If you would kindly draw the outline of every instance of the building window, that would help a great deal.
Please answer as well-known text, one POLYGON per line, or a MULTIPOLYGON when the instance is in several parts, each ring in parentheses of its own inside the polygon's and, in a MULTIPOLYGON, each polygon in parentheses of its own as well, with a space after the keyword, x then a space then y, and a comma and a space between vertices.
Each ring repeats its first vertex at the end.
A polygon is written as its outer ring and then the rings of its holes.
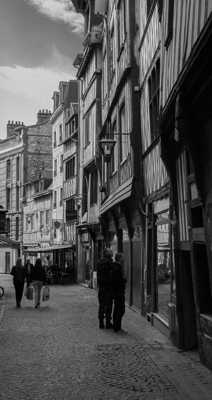
POLYGON ((108 83, 107 78, 107 54, 105 50, 103 58, 103 78, 102 82, 103 86, 103 101, 105 100, 107 93, 107 87, 108 83))
POLYGON ((125 39, 126 31, 126 17, 125 4, 125 0, 120 0, 118 6, 118 52, 120 52, 122 50, 125 39))
POLYGON ((60 124, 59 127, 59 141, 62 142, 62 124, 60 124))
POLYGON ((17 241, 19 238, 19 217, 16 217, 16 234, 15 235, 17 241))
POLYGON ((56 141, 56 131, 54 131, 54 143, 53 144, 55 148, 57 144, 56 141))
POLYGON ((20 177, 20 159, 18 156, 16 159, 16 180, 19 181, 20 177))
POLYGON ((9 237, 10 234, 10 218, 6 218, 6 232, 9 237))
POLYGON ((68 161, 66 163, 66 180, 67 180, 74 177, 75 175, 75 157, 73 157, 68 161))
POLYGON ((33 231, 34 227, 34 216, 32 213, 31 218, 31 231, 33 231))
POLYGON ((40 211, 40 228, 44 227, 44 211, 40 211))
POLYGON ((11 206, 11 189, 7 187, 6 190, 6 206, 7 210, 10 210, 11 206))
POLYGON ((91 179, 90 196, 90 205, 93 206, 95 204, 97 204, 97 184, 98 178, 97 171, 95 171, 91 173, 91 179))
POLYGON ((46 210, 46 226, 48 227, 50 223, 50 211, 48 210, 46 210))
POLYGON ((60 188, 60 206, 62 206, 63 202, 63 188, 60 188))
POLYGON ((75 201, 74 199, 70 199, 66 201, 66 222, 70 222, 77 219, 77 211, 75 205, 75 201))
POLYGON ((158 60, 155 67, 154 68, 148 81, 149 95, 149 105, 150 125, 151 137, 152 141, 159 136, 159 101, 160 79, 160 61, 158 60))
POLYGON ((173 25, 174 7, 174 0, 169 0, 168 3, 168 11, 167 28, 165 44, 165 46, 167 49, 172 39, 173 35, 173 25))
POLYGON ((19 186, 16 186, 16 210, 19 211, 19 204, 20 200, 19 193, 19 186))
POLYGON ((7 160, 6 171, 6 177, 7 179, 11 179, 11 161, 9 160, 7 160))
POLYGON ((112 138, 117 141, 116 142, 114 146, 112 155, 111 160, 111 173, 114 173, 118 168, 118 151, 117 134, 117 121, 115 120, 112 125, 112 138))
POLYGON ((64 171, 63 170, 63 155, 60 155, 60 172, 64 171))
POLYGON ((53 208, 56 208, 57 206, 57 191, 54 191, 54 195, 53 208))
POLYGON ((83 178, 83 190, 82 207, 82 214, 85 214, 83 213, 87 212, 88 202, 88 187, 87 178, 85 175, 83 178))
POLYGON ((120 148, 120 162, 124 161, 127 157, 130 151, 130 138, 128 134, 127 133, 126 112, 125 104, 123 103, 120 109, 119 114, 119 122, 120 130, 119 134, 120 148))
POLYGON ((91 116, 89 112, 88 112, 85 117, 85 130, 84 145, 86 148, 90 143, 90 126, 91 120, 90 122, 91 116))
POLYGON ((110 44, 109 51, 109 80, 111 84, 115 73, 115 39, 114 30, 114 26, 112 26, 110 33, 110 41, 109 46, 110 44))
POLYGON ((55 159, 54 162, 54 176, 57 176, 57 159, 55 159))

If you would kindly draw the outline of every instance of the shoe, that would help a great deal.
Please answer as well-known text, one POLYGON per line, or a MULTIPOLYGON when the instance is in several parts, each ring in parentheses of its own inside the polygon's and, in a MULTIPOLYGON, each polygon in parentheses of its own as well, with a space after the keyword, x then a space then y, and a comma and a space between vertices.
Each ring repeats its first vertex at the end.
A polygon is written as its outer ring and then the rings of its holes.
POLYGON ((40 307, 40 303, 39 303, 35 305, 35 308, 39 308, 40 307))
POLYGON ((110 322, 106 322, 106 329, 112 329, 113 327, 112 323, 110 322))

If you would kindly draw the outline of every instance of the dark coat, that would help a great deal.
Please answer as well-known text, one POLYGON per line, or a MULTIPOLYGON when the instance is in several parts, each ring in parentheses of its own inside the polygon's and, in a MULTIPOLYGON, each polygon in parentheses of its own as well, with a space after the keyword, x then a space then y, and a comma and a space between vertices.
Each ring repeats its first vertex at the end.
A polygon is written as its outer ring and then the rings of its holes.
POLYGON ((103 258, 98 262, 97 267, 97 285, 99 289, 111 289, 112 285, 112 267, 113 261, 105 258, 103 258))
POLYGON ((112 289, 114 294, 124 292, 125 290, 126 280, 124 276, 123 266, 118 262, 114 261, 112 267, 112 289))
POLYGON ((11 275, 13 275, 13 280, 14 284, 24 284, 24 283, 26 276, 25 268, 22 266, 13 266, 11 271, 11 275))
POLYGON ((41 266, 34 266, 32 269, 31 275, 31 279, 29 280, 34 281, 40 281, 44 283, 46 282, 46 274, 44 268, 41 266))

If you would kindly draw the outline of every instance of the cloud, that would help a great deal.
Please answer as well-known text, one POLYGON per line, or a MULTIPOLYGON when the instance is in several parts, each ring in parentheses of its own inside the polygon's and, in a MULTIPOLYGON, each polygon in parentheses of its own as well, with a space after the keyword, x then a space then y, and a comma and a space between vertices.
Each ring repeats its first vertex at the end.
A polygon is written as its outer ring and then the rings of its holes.
POLYGON ((0 101, 1 105, 0 112, 0 137, 4 137, 6 134, 6 124, 8 120, 18 120, 23 121, 27 124, 34 124, 36 119, 36 114, 39 109, 52 109, 52 95, 54 90, 58 90, 58 85, 61 80, 67 81, 73 78, 71 74, 53 71, 43 67, 37 68, 27 68, 16 66, 15 68, 9 67, 0 67, 0 101))
POLYGON ((76 12, 73 5, 70 2, 70 0, 26 0, 24 1, 30 4, 37 9, 40 13, 45 15, 53 20, 61 21, 67 24, 71 27, 72 31, 76 33, 83 33, 83 24, 84 24, 82 15, 77 13, 76 12))

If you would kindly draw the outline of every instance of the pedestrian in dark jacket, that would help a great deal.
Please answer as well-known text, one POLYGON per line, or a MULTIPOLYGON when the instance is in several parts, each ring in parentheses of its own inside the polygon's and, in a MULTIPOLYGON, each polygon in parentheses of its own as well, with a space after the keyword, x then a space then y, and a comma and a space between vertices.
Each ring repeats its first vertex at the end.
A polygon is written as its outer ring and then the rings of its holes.
POLYGON ((31 280, 31 276, 32 272, 33 264, 31 264, 29 259, 27 259, 25 266, 25 270, 26 276, 27 286, 29 286, 31 280))
POLYGON ((26 276, 25 269, 22 263, 22 261, 19 257, 19 259, 17 259, 16 265, 12 267, 11 274, 13 277, 13 282, 15 290, 16 300, 16 307, 19 308, 21 307, 21 302, 23 294, 24 284, 26 276))
POLYGON ((97 280, 98 292, 99 308, 98 312, 99 324, 99 328, 102 329, 104 328, 104 316, 106 319, 106 328, 108 329, 112 327, 111 319, 112 309, 112 285, 111 276, 113 260, 112 259, 112 250, 107 248, 103 252, 103 258, 98 262, 97 267, 97 280))
POLYGON ((120 330, 121 330, 121 326, 122 318, 125 312, 125 292, 126 280, 124 270, 124 266, 123 257, 122 253, 117 253, 115 256, 115 260, 113 264, 112 273, 112 286, 114 307, 113 310, 113 328, 116 332, 120 330))
POLYGON ((35 304, 35 308, 37 308, 40 306, 41 292, 42 287, 46 282, 46 276, 44 268, 42 265, 41 260, 42 259, 38 258, 35 263, 35 265, 32 269, 30 282, 31 280, 32 284, 33 288, 34 287, 35 304))

